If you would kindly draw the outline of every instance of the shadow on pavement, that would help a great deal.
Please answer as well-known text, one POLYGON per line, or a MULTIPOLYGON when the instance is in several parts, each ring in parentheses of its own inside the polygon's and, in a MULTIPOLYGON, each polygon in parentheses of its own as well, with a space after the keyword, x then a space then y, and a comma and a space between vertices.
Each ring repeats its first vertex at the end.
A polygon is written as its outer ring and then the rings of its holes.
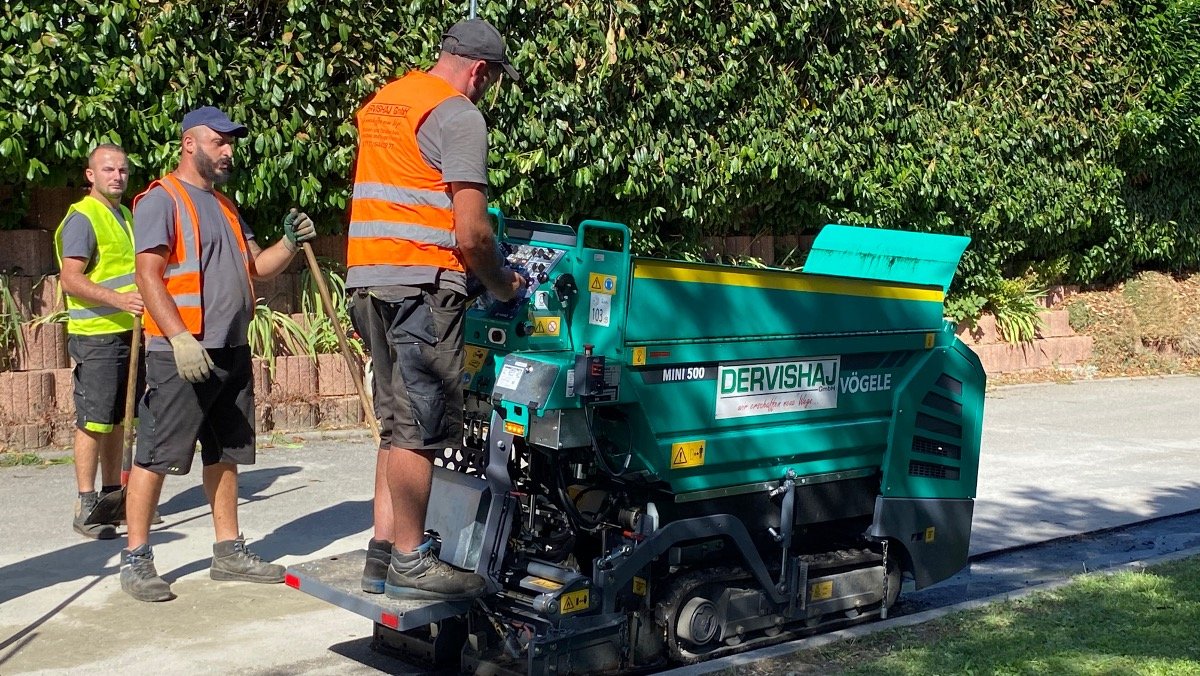
MULTIPOLYGON (((271 497, 260 494, 281 477, 301 472, 301 468, 297 466, 282 466, 244 470, 238 472, 239 498, 244 501, 255 501, 271 497)), ((174 514, 189 510, 209 506, 199 475, 199 466, 193 468, 195 485, 177 494, 159 505, 159 510, 162 515, 174 514)), ((184 480, 183 477, 168 476, 166 480, 168 484, 174 480, 184 480)))
POLYGON ((989 549, 998 550, 1044 540, 1048 537, 1027 537, 1022 534, 1060 533, 1065 536, 1101 530, 1158 517, 1186 513, 1200 508, 1200 485, 1192 483, 1170 488, 1160 489, 1135 512, 1127 502, 1102 501, 1072 497, 1059 492, 1032 487, 1019 489, 1012 494, 1012 501, 1002 510, 989 510, 986 517, 977 507, 972 528, 972 541, 985 540, 1001 545, 989 549))
MULTIPOLYGON (((284 556, 302 556, 320 550, 332 542, 367 529, 372 525, 372 500, 346 501, 302 516, 281 526, 260 540, 250 540, 248 544, 251 551, 268 561, 274 561, 284 556)), ((170 581, 207 568, 212 560, 204 558, 162 574, 163 578, 170 581)))
MULTIPOLYGON (((75 545, 36 556, 0 568, 0 605, 31 592, 59 584, 97 576, 116 575, 120 565, 119 555, 125 543, 124 537, 112 540, 82 541, 75 545)), ((168 531, 156 531, 152 537, 158 542, 169 542, 184 538, 184 534, 168 531)))

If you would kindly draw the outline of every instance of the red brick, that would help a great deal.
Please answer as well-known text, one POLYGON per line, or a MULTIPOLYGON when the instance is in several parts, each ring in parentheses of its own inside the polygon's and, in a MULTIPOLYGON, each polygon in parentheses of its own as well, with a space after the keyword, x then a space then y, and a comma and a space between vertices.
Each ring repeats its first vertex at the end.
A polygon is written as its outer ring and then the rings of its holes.
POLYGON ((8 278, 9 290, 13 297, 17 311, 22 321, 27 320, 35 316, 33 309, 33 292, 34 284, 41 278, 15 275, 8 278))
POLYGON ((321 427, 338 428, 353 426, 361 426, 363 422, 363 412, 359 397, 355 396, 323 397, 318 402, 320 423, 321 427))
POLYGON ((1070 325, 1069 318, 1069 312, 1066 310, 1049 310, 1040 314, 1041 321, 1041 325, 1037 332, 1038 337, 1043 338, 1075 336, 1075 333, 1070 325))
MULTIPOLYGON (((312 241, 311 246, 318 259, 318 263, 324 268, 331 261, 336 269, 342 269, 346 268, 347 237, 343 235, 323 235, 312 241)), ((297 259, 305 258, 302 252, 297 255, 297 259)), ((307 264, 302 260, 301 263, 307 264)))
POLYGON ((0 269, 12 274, 36 277, 57 272, 57 264, 54 257, 52 232, 44 230, 6 230, 0 231, 0 269))
POLYGON ((748 249, 749 255, 759 259, 767 265, 773 265, 775 260, 775 238, 771 235, 761 235, 752 238, 748 249))
POLYGON ((6 426, 0 434, 0 439, 5 450, 12 451, 23 451, 41 449, 50 445, 51 435, 49 426, 44 424, 17 424, 6 426))
POLYGON ((50 371, 53 379, 55 411, 60 414, 64 414, 73 418, 75 411, 73 384, 73 368, 65 367, 50 371))
POLYGON ((317 406, 313 403, 308 401, 290 401, 273 404, 271 412, 273 425, 272 429, 282 431, 295 431, 316 428, 318 420, 317 406))
POLYGON ((291 313, 298 308, 298 300, 297 277, 295 273, 285 272, 269 280, 256 280, 254 284, 256 296, 264 300, 265 304, 272 309, 280 312, 291 313))
POLYGON ((264 400, 260 399, 256 401, 255 412, 255 428, 257 433, 262 433, 270 431, 273 429, 272 415, 273 411, 273 405, 264 400))
POLYGON ((15 422, 44 418, 54 410, 54 379, 50 371, 0 372, 0 420, 15 422))
MULTIPOLYGON (((330 396, 357 395, 354 380, 343 356, 339 353, 318 355, 318 372, 319 392, 322 397, 330 396)), ((356 362, 355 369, 361 381, 363 373, 361 364, 356 362)))
POLYGON ((27 371, 64 368, 70 365, 67 349, 66 325, 59 323, 46 323, 34 326, 31 322, 22 325, 23 346, 17 350, 16 370, 27 371))
POLYGON ((65 216, 70 205, 83 197, 87 192, 87 188, 77 187, 35 187, 30 192, 29 207, 22 222, 31 227, 53 232, 65 216))
POLYGON ((962 341, 969 345, 989 345, 1003 342, 999 335, 993 315, 985 313, 976 320, 974 328, 965 322, 959 324, 957 334, 962 341))
POLYGON ((276 365, 274 378, 272 383, 271 396, 272 400, 280 401, 313 400, 317 394, 317 376, 316 361, 308 356, 283 356, 276 358, 276 365))
POLYGON ((1054 366, 1065 366, 1084 362, 1091 358, 1092 338, 1087 336, 1071 336, 1041 339, 1017 345, 1001 343, 972 346, 987 373, 1001 373, 1028 370, 1054 366))
POLYGON ((1046 293, 1041 302, 1048 308, 1052 308, 1078 292, 1080 288, 1076 285, 1053 285, 1048 288, 1046 293))
POLYGON ((271 393, 271 382, 270 365, 266 360, 259 358, 253 358, 251 367, 256 403, 269 400, 271 393))
POLYGON ((58 274, 48 274, 35 281, 32 287, 31 310, 31 316, 38 316, 47 315, 65 309, 65 303, 60 291, 59 278, 58 274))

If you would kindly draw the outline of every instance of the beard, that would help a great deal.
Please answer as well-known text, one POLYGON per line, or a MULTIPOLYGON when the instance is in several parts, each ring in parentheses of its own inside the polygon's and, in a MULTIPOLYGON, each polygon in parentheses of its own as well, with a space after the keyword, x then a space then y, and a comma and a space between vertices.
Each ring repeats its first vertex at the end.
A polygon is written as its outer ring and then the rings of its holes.
POLYGON ((222 185, 228 181, 232 175, 233 163, 231 159, 221 159, 215 160, 202 151, 196 152, 196 165, 198 173, 206 180, 215 185, 222 185))

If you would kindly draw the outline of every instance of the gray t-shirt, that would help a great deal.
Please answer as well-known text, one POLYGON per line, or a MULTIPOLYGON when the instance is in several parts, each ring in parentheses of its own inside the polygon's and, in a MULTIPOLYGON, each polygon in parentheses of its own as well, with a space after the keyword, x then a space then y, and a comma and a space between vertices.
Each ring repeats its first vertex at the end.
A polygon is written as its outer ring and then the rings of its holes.
MULTIPOLYGON (((418 146, 426 163, 440 172, 444 182, 469 182, 487 185, 487 129, 482 113, 465 97, 453 97, 433 108, 417 131, 418 146)), ((410 286, 434 284, 464 293, 466 288, 465 274, 429 266, 409 266, 399 270, 384 270, 368 267, 353 267, 347 273, 346 288, 371 287, 374 294, 387 302, 412 295, 410 286)))
MULTIPOLYGON (((248 344, 248 327, 253 314, 254 302, 247 283, 245 267, 239 247, 215 195, 209 192, 181 181, 195 205, 199 221, 203 316, 203 329, 198 341, 207 349, 240 346, 248 344)), ((139 200, 134 212, 135 248, 138 254, 164 245, 170 248, 175 244, 174 202, 163 187, 157 186, 139 200)), ((147 343, 147 351, 167 351, 171 349, 169 341, 161 337, 151 336, 147 343)), ((253 233, 238 214, 238 218, 244 238, 248 241, 254 238, 253 233)))
MULTIPOLYGON (((86 261, 85 273, 91 271, 96 261, 97 241, 94 229, 89 218, 80 212, 75 211, 68 217, 61 230, 62 258, 77 258, 86 261)), ((119 208, 109 207, 119 223, 123 223, 124 216, 119 208)))

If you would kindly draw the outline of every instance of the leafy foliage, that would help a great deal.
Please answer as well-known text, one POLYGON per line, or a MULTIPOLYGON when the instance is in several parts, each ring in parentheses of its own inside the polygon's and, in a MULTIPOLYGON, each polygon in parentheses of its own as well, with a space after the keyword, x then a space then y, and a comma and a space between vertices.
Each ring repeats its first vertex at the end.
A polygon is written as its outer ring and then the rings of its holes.
POLYGON ((12 364, 17 351, 23 348, 23 335, 21 330, 22 316, 12 293, 11 288, 11 279, 8 274, 0 273, 0 371, 7 370, 12 364))
MULTIPOLYGON (((307 325, 306 332, 309 343, 317 354, 340 354, 340 347, 335 326, 330 320, 315 279, 307 267, 300 274, 300 283, 301 291, 300 300, 302 313, 306 316, 307 325)), ((333 261, 320 257, 319 262, 320 271, 331 297, 334 313, 337 318, 343 335, 347 337, 347 343, 351 350, 361 358, 365 355, 361 341, 350 337, 353 332, 346 300, 345 285, 345 271, 333 261)))
MULTIPOLYGON (((1200 268, 1200 87, 1200 0, 897 0, 786 0, 770 3, 699 0, 495 1, 481 4, 481 13, 503 29, 525 82, 496 89, 480 104, 490 122, 493 202, 525 217, 572 222, 584 216, 629 222, 643 252, 692 251, 703 234, 805 233, 828 221, 972 235, 955 290, 965 310, 1038 261, 1058 261, 1065 282, 1119 280, 1144 267, 1179 270, 1200 268)), ((239 151, 240 173, 230 190, 261 237, 278 236, 278 214, 294 203, 316 215, 327 233, 343 225, 356 135, 352 114, 385 80, 433 62, 439 32, 465 13, 466 3, 384 2, 380 0, 263 0, 168 2, 157 0, 19 0, 8 3, 0 34, 0 185, 52 185, 78 180, 83 156, 97 141, 119 141, 130 151, 138 186, 174 164, 181 112, 206 102, 221 105, 253 130, 239 151)))
POLYGON ((260 299, 254 310, 254 314, 248 327, 248 342, 253 356, 265 360, 273 377, 275 366, 275 358, 278 348, 282 347, 286 354, 315 356, 309 333, 294 319, 285 313, 272 309, 260 299))

